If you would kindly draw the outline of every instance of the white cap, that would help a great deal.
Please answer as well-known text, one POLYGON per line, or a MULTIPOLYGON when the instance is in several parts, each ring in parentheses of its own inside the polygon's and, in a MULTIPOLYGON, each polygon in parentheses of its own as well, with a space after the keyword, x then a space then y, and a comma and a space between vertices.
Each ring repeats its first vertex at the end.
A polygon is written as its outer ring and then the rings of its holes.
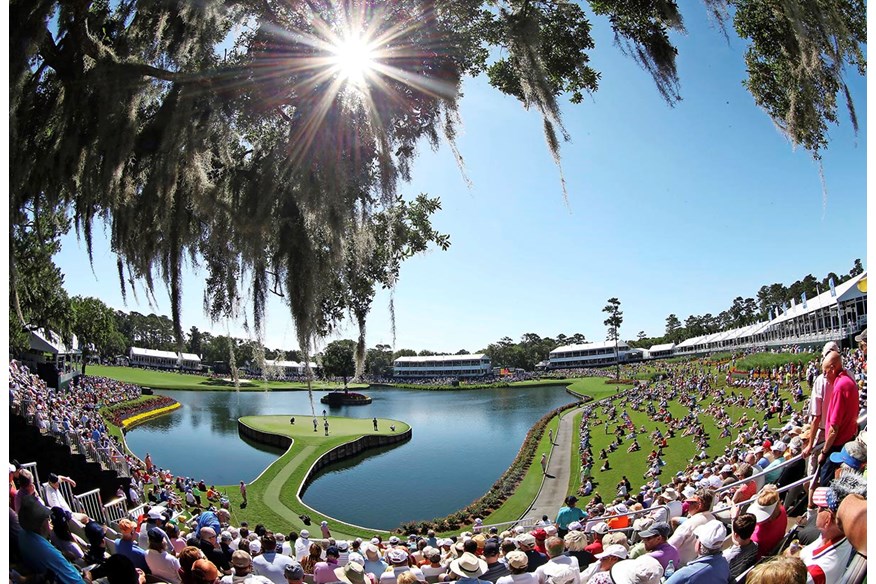
POLYGON ((698 527, 694 530, 694 534, 700 542, 701 546, 713 550, 720 549, 724 542, 727 536, 727 531, 723 524, 720 520, 714 519, 698 527))
POLYGON ((621 559, 625 559, 628 557, 627 553, 627 549, 623 546, 619 544, 613 544, 608 546, 607 546, 601 554, 597 554, 594 556, 598 559, 602 559, 609 556, 613 556, 617 557, 621 559))

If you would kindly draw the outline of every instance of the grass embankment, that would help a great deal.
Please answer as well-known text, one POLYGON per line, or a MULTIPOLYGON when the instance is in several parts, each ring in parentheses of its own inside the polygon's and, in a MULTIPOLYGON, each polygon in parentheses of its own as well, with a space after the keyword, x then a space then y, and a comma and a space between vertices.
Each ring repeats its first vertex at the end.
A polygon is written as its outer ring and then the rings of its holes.
MULTIPOLYGON (((175 390, 236 391, 237 387, 232 382, 204 376, 170 371, 159 371, 128 367, 89 365, 86 370, 86 375, 106 377, 120 381, 156 389, 175 390)), ((268 381, 240 379, 239 391, 286 391, 307 390, 307 382, 268 381)), ((330 390, 343 389, 343 384, 318 381, 314 381, 311 386, 313 390, 330 390)), ((349 389, 359 389, 369 387, 364 384, 348 384, 349 389)))
POLYGON ((580 439, 580 427, 583 416, 583 412, 578 411, 574 415, 572 422, 572 436, 571 445, 572 454, 570 462, 570 479, 567 494, 577 493, 581 485, 580 478, 580 458, 578 452, 578 446, 580 439))
MULTIPOLYGON (((598 456, 602 447, 608 451, 608 445, 614 440, 614 435, 605 433, 605 416, 598 416, 590 422, 591 446, 595 459, 592 474, 595 492, 599 492, 605 500, 610 501, 615 497, 617 484, 626 475, 634 487, 633 496, 646 480, 643 476, 647 469, 647 457, 654 446, 647 436, 658 427, 664 435, 668 432, 668 424, 653 422, 645 412, 640 412, 627 408, 630 418, 638 430, 644 423, 647 433, 637 435, 641 450, 634 453, 626 452, 632 441, 626 439, 615 452, 607 454, 611 469, 603 472, 599 470, 603 462, 598 456)), ((698 451, 691 436, 681 436, 685 428, 678 426, 677 419, 689 414, 689 409, 672 400, 668 406, 676 421, 673 423, 676 436, 669 439, 663 458, 666 463, 664 471, 660 476, 661 482, 666 483, 674 473, 685 468, 698 451)), ((712 416, 702 414, 700 418, 709 437, 707 452, 709 459, 722 455, 725 447, 738 436, 740 429, 731 428, 731 437, 719 438, 721 432, 712 416)), ((762 421, 764 413, 756 408, 735 407, 722 404, 721 408, 728 413, 734 424, 745 413, 750 420, 762 421)), ((795 411, 800 411, 804 402, 794 404, 789 388, 781 387, 780 394, 786 401, 790 400, 795 411)), ((705 409, 714 402, 713 398, 707 398, 698 404, 705 409)), ((783 424, 775 417, 769 420, 770 427, 779 427, 783 424)), ((751 391, 746 389, 728 388, 728 391, 742 392, 747 398, 751 391)), ((725 386, 725 374, 719 374, 717 386, 725 386)), ((613 431, 620 422, 620 417, 609 424, 609 431, 613 431)))
POLYGON ((769 353, 763 353, 750 355, 736 362, 735 368, 739 370, 748 371, 752 369, 769 369, 793 363, 805 367, 811 360, 818 360, 820 363, 820 355, 813 352, 807 352, 798 354, 782 353, 775 354, 769 353))

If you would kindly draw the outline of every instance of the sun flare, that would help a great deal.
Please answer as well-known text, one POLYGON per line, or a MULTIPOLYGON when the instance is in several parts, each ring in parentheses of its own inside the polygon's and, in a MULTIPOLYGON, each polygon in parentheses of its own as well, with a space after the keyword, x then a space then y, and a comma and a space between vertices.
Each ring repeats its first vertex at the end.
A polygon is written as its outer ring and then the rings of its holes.
POLYGON ((364 83, 368 74, 374 69, 375 63, 374 59, 375 53, 374 47, 361 37, 351 36, 335 45, 332 49, 333 56, 332 61, 334 67, 343 80, 358 85, 364 83))

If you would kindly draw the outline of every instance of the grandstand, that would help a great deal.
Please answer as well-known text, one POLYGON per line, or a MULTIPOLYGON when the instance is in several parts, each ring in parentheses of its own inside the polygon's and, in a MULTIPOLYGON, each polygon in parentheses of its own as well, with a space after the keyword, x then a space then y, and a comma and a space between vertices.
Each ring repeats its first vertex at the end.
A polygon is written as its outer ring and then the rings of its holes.
POLYGON ((492 374, 491 358, 483 354, 465 355, 416 356, 399 357, 393 361, 394 378, 401 379, 424 378, 467 378, 484 377, 492 374))
POLYGON ((160 369, 175 369, 196 371, 201 369, 201 357, 195 354, 157 350, 137 347, 131 347, 128 354, 129 364, 135 367, 140 367, 160 369))
POLYGON ((627 343, 620 341, 616 344, 613 340, 601 342, 578 344, 559 347, 550 352, 548 360, 550 369, 558 369, 592 367, 616 364, 615 355, 616 350, 620 363, 641 360, 643 356, 643 350, 631 349, 627 343))

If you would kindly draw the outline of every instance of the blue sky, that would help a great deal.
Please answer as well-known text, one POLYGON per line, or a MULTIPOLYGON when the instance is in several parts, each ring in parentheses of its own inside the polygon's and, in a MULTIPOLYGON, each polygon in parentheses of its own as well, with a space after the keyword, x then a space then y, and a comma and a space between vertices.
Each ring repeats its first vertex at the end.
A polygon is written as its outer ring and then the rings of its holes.
MULTIPOLYGON (((619 297, 625 317, 620 336, 633 339, 641 329, 650 336, 663 334, 666 315, 718 314, 737 296, 754 296, 760 285, 848 271, 856 257, 866 261, 866 79, 848 75, 861 129, 855 136, 846 111, 840 110, 840 124, 830 129, 831 146, 822 156, 828 196, 824 204, 818 169, 807 152, 793 149, 740 83, 744 78, 743 42, 731 35, 729 46, 719 31, 711 27, 699 2, 684 13, 688 34, 675 37, 683 101, 671 109, 660 97, 649 75, 616 48, 605 19, 593 18, 596 49, 591 52, 591 65, 602 73, 599 91, 579 105, 563 104, 564 121, 573 141, 562 145, 563 166, 569 194, 568 206, 563 198, 557 169, 545 145, 539 115, 489 87, 484 79, 466 79, 461 107, 463 127, 457 143, 473 186, 468 188, 448 147, 433 152, 424 144, 414 168, 412 183, 399 188, 409 198, 421 192, 440 197, 443 207, 432 224, 452 237, 448 252, 433 251, 405 262, 395 294, 396 348, 475 351, 506 335, 516 340, 529 331, 544 336, 581 332, 591 341, 605 339, 602 308, 610 296, 619 297)), ((93 273, 84 250, 71 231, 57 257, 69 294, 94 295, 116 308, 170 314, 166 291, 157 290, 158 307, 121 299, 114 261, 105 237, 96 236, 93 273)), ((210 323, 202 310, 203 274, 187 273, 184 279, 183 326, 247 337, 240 323, 210 323)), ((268 347, 295 348, 297 344, 288 310, 276 299, 269 304, 265 340, 268 347)), ((393 343, 386 292, 377 295, 368 324, 368 345, 393 343)), ((348 325, 330 339, 355 337, 355 328, 348 325)))

